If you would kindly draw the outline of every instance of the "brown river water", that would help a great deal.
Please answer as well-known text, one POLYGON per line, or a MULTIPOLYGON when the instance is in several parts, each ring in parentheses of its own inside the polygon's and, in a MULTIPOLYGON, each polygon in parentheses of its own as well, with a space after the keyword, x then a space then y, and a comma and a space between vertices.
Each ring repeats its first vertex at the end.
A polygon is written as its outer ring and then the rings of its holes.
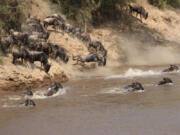
POLYGON ((102 70, 104 73, 92 73, 70 81, 64 84, 65 88, 64 92, 55 97, 42 99, 34 99, 37 105, 36 107, 18 107, 17 104, 22 100, 13 100, 8 96, 1 96, 0 111, 0 135, 180 135, 180 73, 171 73, 163 74, 159 71, 165 67, 133 67, 132 69, 126 68, 120 70, 120 68, 113 69, 109 76, 106 70, 102 70), (124 91, 123 87, 135 80, 141 82, 145 88, 145 92, 138 92, 128 93, 124 91), (172 85, 160 86, 155 85, 163 78, 161 77, 169 77, 175 82, 172 85))

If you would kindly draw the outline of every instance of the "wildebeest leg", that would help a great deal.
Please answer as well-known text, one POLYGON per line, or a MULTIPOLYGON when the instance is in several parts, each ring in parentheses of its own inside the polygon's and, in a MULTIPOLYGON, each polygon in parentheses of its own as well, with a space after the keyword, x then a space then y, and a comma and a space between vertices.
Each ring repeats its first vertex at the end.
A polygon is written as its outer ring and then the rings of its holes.
POLYGON ((13 60, 12 63, 15 64, 16 59, 17 58, 13 56, 13 60))
POLYGON ((142 14, 140 14, 140 19, 142 24, 142 14))
POLYGON ((23 64, 23 58, 21 56, 21 61, 23 64))
POLYGON ((136 12, 136 17, 138 17, 138 12, 136 12))
POLYGON ((47 30, 48 24, 46 23, 44 23, 44 28, 46 28, 47 30))

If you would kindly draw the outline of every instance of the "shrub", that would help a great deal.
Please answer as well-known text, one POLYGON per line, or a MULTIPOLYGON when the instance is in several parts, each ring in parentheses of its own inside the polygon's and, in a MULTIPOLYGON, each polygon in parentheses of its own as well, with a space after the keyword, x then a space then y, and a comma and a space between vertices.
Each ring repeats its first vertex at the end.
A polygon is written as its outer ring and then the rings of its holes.
POLYGON ((59 3, 63 11, 67 18, 73 20, 82 25, 86 23, 99 24, 100 24, 103 22, 111 20, 117 20, 118 17, 121 17, 122 13, 123 15, 125 14, 121 12, 125 12, 120 8, 126 5, 129 1, 134 1, 132 0, 49 0, 52 2, 59 3))
POLYGON ((5 30, 6 32, 10 30, 9 29, 13 28, 14 29, 20 29, 20 24, 23 22, 24 18, 24 14, 23 9, 24 11, 24 6, 21 6, 22 2, 21 0, 0 0, 0 28, 1 30, 5 30))

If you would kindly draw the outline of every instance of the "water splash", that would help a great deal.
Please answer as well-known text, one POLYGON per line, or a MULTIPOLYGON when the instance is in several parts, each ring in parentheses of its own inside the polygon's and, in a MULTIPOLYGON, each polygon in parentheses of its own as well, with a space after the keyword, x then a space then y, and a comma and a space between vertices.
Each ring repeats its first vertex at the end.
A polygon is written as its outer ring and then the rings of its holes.
POLYGON ((33 96, 29 98, 34 99, 44 99, 49 98, 56 97, 60 95, 64 95, 66 92, 66 88, 62 88, 64 89, 59 89, 57 93, 51 96, 45 96, 45 93, 48 91, 36 91, 33 95, 33 96))
POLYGON ((160 71, 155 71, 151 70, 145 71, 138 69, 133 69, 131 68, 127 70, 124 74, 120 75, 113 75, 105 77, 105 79, 110 79, 125 78, 129 78, 138 77, 142 77, 156 75, 160 75, 163 73, 160 71))
POLYGON ((128 94, 133 92, 134 93, 141 93, 145 91, 143 90, 131 91, 131 89, 119 88, 112 88, 105 90, 100 93, 107 94, 128 94))

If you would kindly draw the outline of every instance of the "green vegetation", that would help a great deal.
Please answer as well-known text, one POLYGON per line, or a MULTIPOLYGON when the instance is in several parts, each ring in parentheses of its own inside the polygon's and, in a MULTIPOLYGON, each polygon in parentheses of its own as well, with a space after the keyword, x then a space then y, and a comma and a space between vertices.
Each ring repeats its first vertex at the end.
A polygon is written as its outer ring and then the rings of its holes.
POLYGON ((134 0, 50 0, 51 2, 59 4, 60 7, 62 8, 63 12, 67 17, 69 19, 73 20, 82 25, 86 23, 90 23, 96 25, 101 24, 106 21, 112 20, 116 20, 125 16, 128 15, 126 9, 124 9, 124 8, 128 2, 132 1, 134 0))
POLYGON ((25 7, 22 2, 21 0, 0 0, 0 33, 4 32, 2 31, 3 29, 6 33, 9 29, 13 28, 14 29, 20 29, 20 25, 23 21, 25 17, 24 13, 25 7))
POLYGON ((149 3, 160 8, 164 8, 168 5, 169 5, 176 8, 180 8, 180 0, 149 0, 149 3))

